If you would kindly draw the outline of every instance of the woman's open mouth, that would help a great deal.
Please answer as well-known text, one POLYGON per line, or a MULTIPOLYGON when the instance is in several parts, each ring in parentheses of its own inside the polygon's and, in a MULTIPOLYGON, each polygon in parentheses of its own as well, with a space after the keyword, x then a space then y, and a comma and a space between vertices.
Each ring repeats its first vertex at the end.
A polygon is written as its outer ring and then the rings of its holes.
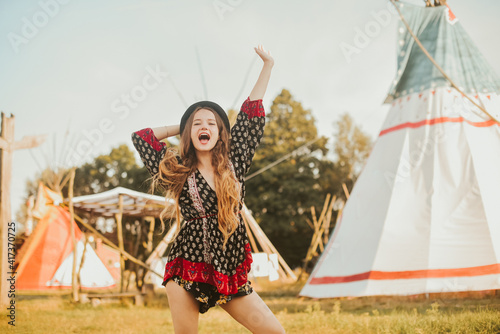
POLYGON ((208 133, 204 132, 203 132, 199 134, 198 138, 201 144, 206 144, 208 143, 210 139, 210 135, 208 133))

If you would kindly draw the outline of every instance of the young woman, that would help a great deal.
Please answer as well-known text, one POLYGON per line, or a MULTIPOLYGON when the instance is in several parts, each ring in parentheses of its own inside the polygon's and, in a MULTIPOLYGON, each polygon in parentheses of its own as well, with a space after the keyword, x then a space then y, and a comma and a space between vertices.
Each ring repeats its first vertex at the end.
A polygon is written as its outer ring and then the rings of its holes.
POLYGON ((218 104, 208 101, 198 102, 189 107, 181 118, 180 125, 143 129, 132 134, 133 143, 156 183, 162 185, 167 191, 167 196, 176 199, 177 218, 181 214, 185 221, 172 246, 165 270, 164 280, 176 333, 197 333, 199 314, 218 304, 234 318, 253 333, 284 333, 284 329, 270 310, 253 290, 247 277, 252 261, 251 251, 246 231, 240 213, 245 192, 244 177, 249 168, 256 149, 263 135, 265 116, 262 100, 266 90, 274 62, 273 58, 260 46, 254 50, 263 61, 263 67, 254 88, 242 106, 234 126, 230 129, 227 113, 218 104), (160 140, 180 134, 180 154, 168 148, 160 140))

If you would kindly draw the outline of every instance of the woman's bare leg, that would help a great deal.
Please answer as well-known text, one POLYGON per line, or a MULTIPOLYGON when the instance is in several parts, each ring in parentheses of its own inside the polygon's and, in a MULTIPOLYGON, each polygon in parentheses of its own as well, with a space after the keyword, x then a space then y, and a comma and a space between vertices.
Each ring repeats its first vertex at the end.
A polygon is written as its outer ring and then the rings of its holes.
POLYGON ((198 329, 199 309, 199 304, 191 294, 172 280, 170 280, 166 285, 166 290, 174 327, 175 334, 186 334, 197 333, 198 329))
POLYGON ((256 292, 250 293, 252 294, 241 297, 237 297, 225 304, 220 305, 222 308, 231 315, 234 319, 240 323, 253 333, 283 334, 285 331, 275 316, 256 292))

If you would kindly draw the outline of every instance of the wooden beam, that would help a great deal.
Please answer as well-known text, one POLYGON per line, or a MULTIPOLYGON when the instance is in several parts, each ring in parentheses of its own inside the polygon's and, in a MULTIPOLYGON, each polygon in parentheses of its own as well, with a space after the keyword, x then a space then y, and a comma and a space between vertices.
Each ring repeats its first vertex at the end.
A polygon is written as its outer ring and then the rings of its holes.
POLYGON ((336 194, 332 199, 329 206, 327 213, 326 219, 324 223, 324 231, 323 236, 324 234, 324 239, 323 241, 325 245, 328 243, 329 239, 331 219, 333 214, 333 206, 336 200, 336 194))
POLYGON ((346 200, 347 198, 348 200, 350 195, 348 190, 345 184, 346 183, 342 183, 342 187, 344 192, 346 196, 346 200))
POLYGON ((256 243, 252 232, 247 221, 246 217, 245 216, 247 215, 242 215, 243 220, 246 228, 250 243, 252 248, 255 253, 259 252, 259 250, 256 243))
POLYGON ((10 284, 7 280, 8 277, 7 272, 13 270, 9 270, 8 261, 8 254, 7 250, 9 245, 8 238, 9 233, 8 231, 11 220, 10 195, 10 182, 12 169, 12 151, 8 148, 14 137, 14 117, 6 118, 3 112, 1 115, 2 119, 1 133, 0 135, 7 144, 3 143, 2 147, 7 146, 2 148, 0 157, 1 161, 0 179, 1 183, 0 189, 1 221, 1 229, 2 227, 0 251, 1 260, 0 286, 1 290, 0 295, 0 305, 5 306, 9 304, 8 293, 10 284))
POLYGON ((122 254, 124 250, 123 237, 122 225, 123 207, 123 195, 119 195, 119 212, 115 215, 117 225, 117 229, 118 245, 121 252, 120 253, 120 266, 121 270, 120 271, 121 275, 120 282, 120 292, 123 292, 123 287, 125 260, 122 254))
POLYGON ((75 235, 74 220, 73 195, 73 191, 75 175, 75 168, 72 168, 70 174, 71 172, 69 187, 69 198, 70 226, 70 230, 71 238, 73 246, 73 254, 72 277, 72 294, 74 303, 79 301, 78 288, 78 282, 76 265, 77 263, 77 243, 75 235))
POLYGON ((0 137, 0 149, 10 150, 10 146, 8 142, 2 137, 0 137))
POLYGON ((47 136, 48 135, 40 135, 36 136, 24 136, 20 141, 14 142, 13 149, 14 150, 24 149, 36 147, 40 145, 46 140, 47 136))
POLYGON ((331 194, 327 194, 322 211, 318 220, 320 224, 321 225, 325 216, 330 202, 331 194))
MULTIPOLYGON (((324 252, 323 238, 325 231, 329 228, 331 217, 331 213, 333 209, 333 205, 336 199, 335 195, 330 201, 331 195, 327 194, 324 204, 322 212, 319 220, 316 219, 316 215, 315 210, 313 206, 311 208, 311 213, 313 220, 315 223, 315 228, 311 243, 306 254, 302 268, 298 279, 299 281, 302 275, 306 270, 309 263, 317 252, 317 248, 320 247, 320 252, 324 252)), ((324 238, 324 243, 327 243, 327 238, 324 238)))
POLYGON ((149 216, 145 218, 146 222, 148 220, 150 221, 150 225, 148 234, 147 239, 147 247, 146 249, 148 254, 150 254, 152 252, 153 248, 153 236, 155 224, 155 218, 151 216, 149 216))
POLYGON ((152 262, 157 259, 161 257, 165 252, 168 247, 168 246, 173 240, 177 232, 177 223, 171 225, 171 227, 167 233, 154 250, 150 255, 146 261, 146 265, 151 265, 152 262))

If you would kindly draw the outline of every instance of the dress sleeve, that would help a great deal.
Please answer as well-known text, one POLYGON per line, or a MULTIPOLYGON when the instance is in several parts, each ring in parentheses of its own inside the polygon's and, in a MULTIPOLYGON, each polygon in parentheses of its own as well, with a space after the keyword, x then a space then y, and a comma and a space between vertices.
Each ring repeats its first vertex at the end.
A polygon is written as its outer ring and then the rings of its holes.
POLYGON ((265 112, 262 104, 262 100, 257 100, 251 101, 248 97, 244 102, 238 115, 236 121, 231 130, 231 145, 230 158, 233 163, 236 175, 240 181, 243 181, 245 175, 249 170, 255 151, 259 144, 263 135, 265 123, 265 112))
POLYGON ((165 154, 167 148, 165 143, 159 141, 154 134, 151 128, 146 128, 133 133, 132 134, 132 141, 134 146, 138 152, 145 166, 148 170, 151 175, 155 176, 159 171, 158 167, 165 154))

